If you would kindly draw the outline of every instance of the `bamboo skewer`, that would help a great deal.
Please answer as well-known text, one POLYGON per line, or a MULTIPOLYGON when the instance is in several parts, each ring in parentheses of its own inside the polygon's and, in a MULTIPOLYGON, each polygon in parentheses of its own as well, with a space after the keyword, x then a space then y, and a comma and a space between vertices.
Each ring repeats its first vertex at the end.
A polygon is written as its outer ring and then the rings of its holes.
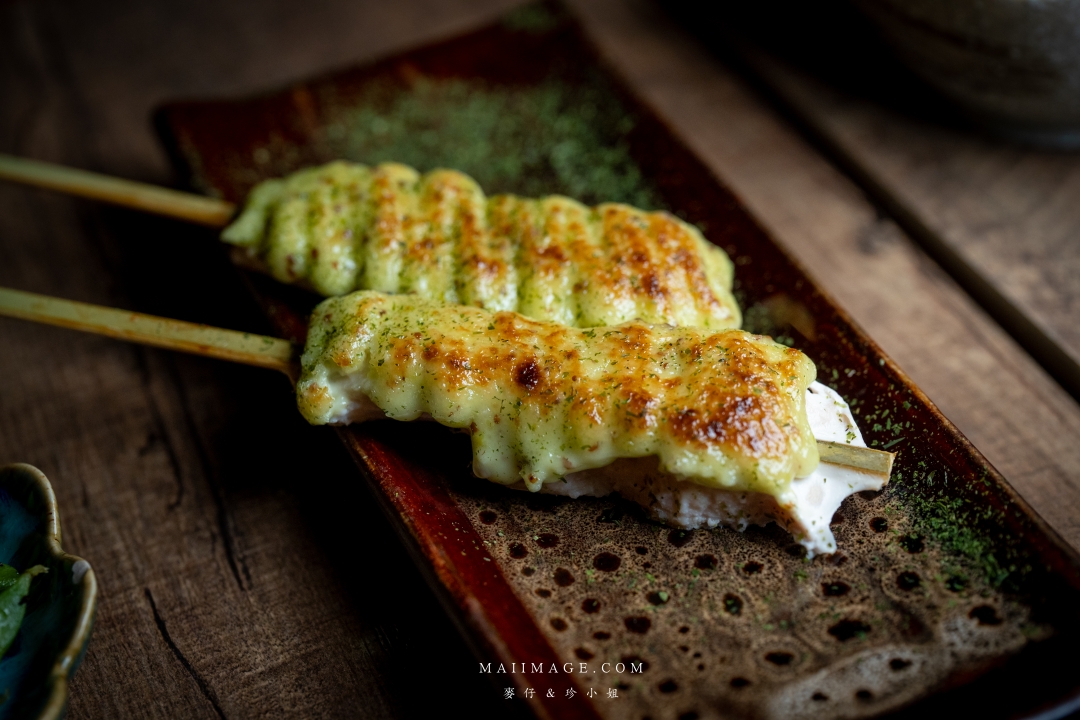
POLYGON ((282 339, 223 329, 135 312, 121 310, 4 288, 0 288, 0 315, 49 324, 148 345, 231 361, 254 366, 278 370, 296 379, 296 353, 291 343, 282 339))
POLYGON ((226 226, 236 212, 236 205, 222 200, 48 163, 0 154, 0 178, 75 195, 218 228, 226 226))
MULTIPOLYGON (((230 330, 46 296, 12 289, 0 288, 0 315, 63 327, 139 343, 281 371, 295 381, 298 374, 296 348, 286 340, 230 330)), ((852 467, 887 478, 891 473, 894 453, 824 441, 817 441, 821 461, 852 467)))
POLYGON ((821 462, 848 466, 858 468, 863 471, 890 478, 895 454, 885 451, 828 441, 816 440, 821 462))

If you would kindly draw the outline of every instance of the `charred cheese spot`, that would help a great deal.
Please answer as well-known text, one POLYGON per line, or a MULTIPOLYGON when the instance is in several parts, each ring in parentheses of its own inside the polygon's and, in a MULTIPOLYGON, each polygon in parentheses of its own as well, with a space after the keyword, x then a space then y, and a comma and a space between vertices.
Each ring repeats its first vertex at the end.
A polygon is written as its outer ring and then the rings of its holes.
POLYGON ((788 451, 789 439, 775 424, 767 404, 756 397, 736 396, 714 397, 708 408, 692 407, 679 410, 674 413, 671 421, 674 436, 683 442, 696 444, 703 447, 718 446, 735 447, 750 457, 761 458, 781 458, 788 451))
POLYGON ((649 273, 642 278, 642 285, 648 295, 656 301, 666 296, 666 291, 654 273, 649 273))
POLYGON ((528 391, 534 390, 541 383, 541 370, 534 359, 530 359, 518 364, 514 370, 513 377, 516 384, 528 391))

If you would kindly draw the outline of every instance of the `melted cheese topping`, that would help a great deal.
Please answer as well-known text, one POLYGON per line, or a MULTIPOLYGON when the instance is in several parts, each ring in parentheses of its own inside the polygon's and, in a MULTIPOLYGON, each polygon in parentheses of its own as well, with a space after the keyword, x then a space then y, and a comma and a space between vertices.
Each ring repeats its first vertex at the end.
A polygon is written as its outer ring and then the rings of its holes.
POLYGON ((472 437, 475 475, 507 485, 522 481, 531 491, 573 472, 610 465, 615 459, 656 456, 661 472, 705 486, 759 492, 778 497, 788 491, 793 478, 810 474, 818 464, 816 444, 806 418, 805 393, 817 372, 806 355, 762 337, 735 330, 718 333, 633 322, 618 326, 582 330, 528 319, 518 314, 439 304, 413 296, 392 296, 366 291, 324 301, 313 313, 297 391, 301 413, 312 423, 349 423, 372 416, 372 404, 392 419, 413 420, 426 414, 441 424, 468 430, 472 437))
POLYGON ((455 170, 436 170, 423 175, 404 165, 388 163, 373 168, 339 161, 255 186, 239 218, 222 233, 222 240, 244 248, 282 282, 306 284, 322 294, 335 297, 359 289, 412 294, 443 303, 460 303, 498 311, 515 311, 536 319, 580 327, 610 326, 633 320, 719 330, 738 327, 742 319, 731 291, 733 267, 725 253, 705 240, 697 229, 664 212, 646 212, 614 202, 590 208, 566 197, 554 196, 536 200, 507 196, 486 197, 474 180, 455 170))

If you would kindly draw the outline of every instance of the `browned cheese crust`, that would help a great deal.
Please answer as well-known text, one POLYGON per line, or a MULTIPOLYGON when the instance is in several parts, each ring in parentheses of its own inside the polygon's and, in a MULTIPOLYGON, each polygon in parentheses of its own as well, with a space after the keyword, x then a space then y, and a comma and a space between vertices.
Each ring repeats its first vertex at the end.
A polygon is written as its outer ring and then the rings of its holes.
POLYGON ((373 167, 337 162, 257 185, 239 218, 223 234, 223 239, 242 248, 281 281, 308 285, 326 296, 338 296, 357 289, 413 294, 443 303, 462 303, 496 311, 509 309, 535 318, 580 327, 612 325, 634 319, 717 330, 737 327, 742 319, 731 293, 732 265, 723 251, 707 242, 697 229, 665 212, 647 212, 613 202, 590 208, 563 196, 535 200, 506 195, 487 198, 472 178, 454 170, 436 170, 423 175, 403 165, 389 163, 373 167))
POLYGON ((505 484, 523 480, 533 488, 579 470, 607 465, 619 457, 658 456, 663 470, 704 485, 780 494, 795 476, 810 473, 817 463, 816 445, 805 416, 805 391, 816 375, 813 363, 801 352, 738 330, 717 333, 637 322, 585 330, 532 320, 515 313, 438 305, 416 297, 360 292, 323 302, 314 312, 298 390, 301 411, 312 423, 349 422, 368 400, 394 419, 411 420, 426 414, 444 425, 467 429, 472 435, 476 474, 505 484))

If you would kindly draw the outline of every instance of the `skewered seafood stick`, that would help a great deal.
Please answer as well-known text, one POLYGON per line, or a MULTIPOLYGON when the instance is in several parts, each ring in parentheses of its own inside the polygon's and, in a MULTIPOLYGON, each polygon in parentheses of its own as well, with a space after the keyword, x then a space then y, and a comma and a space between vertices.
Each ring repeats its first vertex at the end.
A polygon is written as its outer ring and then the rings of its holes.
MULTIPOLYGON (((812 555, 836 550, 828 522, 843 499, 855 491, 881 488, 890 477, 892 454, 866 449, 842 398, 814 381, 815 365, 801 352, 738 330, 718 332, 635 323, 583 330, 532 320, 515 313, 439 304, 418 297, 362 291, 321 303, 313 313, 296 392, 301 413, 313 424, 340 424, 387 418, 406 420, 429 418, 472 435, 474 474, 513 488, 579 497, 617 492, 642 505, 658 519, 680 527, 746 526, 777 521, 812 555), (847 465, 818 461, 840 450, 847 465)), ((0 289, 0 313, 85 329, 170 347, 169 333, 201 331, 198 343, 181 343, 181 349, 292 371, 281 340, 224 331, 219 341, 203 327, 0 289), (124 332, 136 320, 150 324, 139 333, 124 332)))
POLYGON ((847 406, 835 392, 814 382, 816 367, 802 352, 739 330, 719 332, 632 322, 617 326, 582 330, 534 320, 512 313, 436 304, 415 296, 360 292, 322 302, 313 312, 297 390, 300 412, 313 424, 348 423, 383 417, 409 421, 424 416, 472 435, 474 474, 504 485, 577 497, 618 492, 669 524, 684 527, 781 523, 813 554, 836 550, 829 522, 843 499, 852 492, 881 488, 888 478, 892 455, 852 447, 844 450, 887 462, 872 473, 820 462, 816 439, 864 445, 847 406))
MULTIPOLYGON (((696 228, 665 212, 647 212, 613 202, 591 208, 559 195, 535 200, 506 195, 487 197, 473 179, 455 170, 436 170, 423 175, 401 164, 387 163, 372 167, 339 161, 261 183, 252 190, 239 216, 222 232, 222 240, 237 247, 235 256, 240 263, 331 297, 359 289, 416 294, 436 301, 520 312, 531 317, 581 327, 612 325, 634 319, 717 330, 740 326, 740 311, 731 293, 733 266, 724 251, 705 240, 696 228)), ((232 204, 32 161, 0 156, 0 177, 20 181, 203 222, 231 217, 232 204), (190 203, 206 205, 193 212, 190 203)))
POLYGON ((581 327, 613 325, 634 319, 717 330, 739 326, 740 315, 731 292, 733 265, 722 250, 708 243, 697 229, 665 212, 647 212, 613 202, 590 208, 560 195, 535 200, 503 195, 487 198, 474 180, 455 170, 437 170, 424 174, 401 164, 387 163, 372 167, 339 161, 255 186, 238 218, 222 234, 222 239, 245 249, 254 258, 266 263, 274 277, 285 282, 309 284, 322 295, 339 296, 357 288, 416 295, 436 301, 518 312, 533 318, 581 327))

